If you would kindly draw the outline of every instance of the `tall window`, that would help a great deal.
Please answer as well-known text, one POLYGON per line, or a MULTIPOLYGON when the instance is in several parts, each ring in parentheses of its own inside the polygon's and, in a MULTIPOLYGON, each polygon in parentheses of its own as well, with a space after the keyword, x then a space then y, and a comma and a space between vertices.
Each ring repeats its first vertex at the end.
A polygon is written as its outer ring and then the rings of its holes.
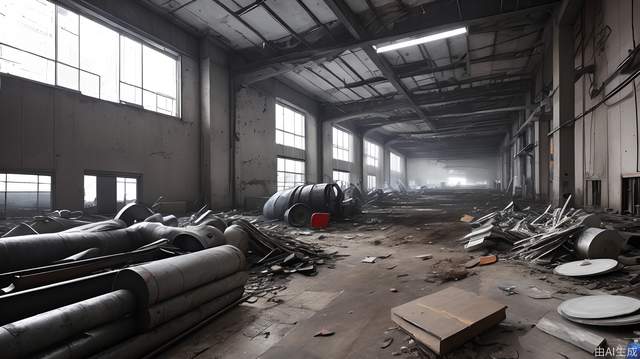
POLYGON ((352 135, 347 132, 339 129, 333 126, 333 158, 339 160, 351 162, 352 135))
POLYGON ((305 116, 301 113, 294 110, 287 106, 277 103, 275 111, 276 115, 276 143, 286 146, 298 148, 304 150, 305 148, 305 116))
POLYGON ((371 166, 377 168, 379 165, 379 146, 374 143, 365 140, 364 143, 364 148, 366 165, 371 166))
POLYGON ((21 216, 47 211, 51 209, 51 176, 45 175, 0 173, 0 217, 21 216))
POLYGON ((127 103, 172 116, 179 116, 178 80, 179 62, 177 57, 158 50, 140 40, 132 38, 90 19, 45 0, 0 0, 0 71, 29 79, 78 91, 85 95, 115 102, 127 103))
POLYGON ((377 188, 377 179, 375 175, 367 175, 367 188, 368 190, 372 190, 377 188))
POLYGON ((128 203, 135 202, 137 199, 137 178, 121 177, 116 177, 116 200, 118 207, 120 207, 128 203))
POLYGON ((401 161, 401 157, 397 155, 392 152, 390 152, 390 169, 392 172, 396 172, 398 173, 402 172, 401 161))
POLYGON ((334 170, 333 173, 333 179, 335 183, 339 185, 342 189, 347 189, 345 188, 349 187, 350 181, 350 174, 349 172, 334 170))
POLYGON ((281 157, 277 157, 277 190, 279 191, 301 185, 305 184, 305 162, 281 157))

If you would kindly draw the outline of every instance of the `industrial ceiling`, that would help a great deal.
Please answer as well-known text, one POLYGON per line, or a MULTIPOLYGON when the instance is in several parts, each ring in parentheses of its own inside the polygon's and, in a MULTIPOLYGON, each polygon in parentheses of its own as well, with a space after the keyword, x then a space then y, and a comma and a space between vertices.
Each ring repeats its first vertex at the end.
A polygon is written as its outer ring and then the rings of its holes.
POLYGON ((336 123, 347 122, 366 134, 375 133, 409 156, 458 157, 496 151, 509 125, 525 107, 524 94, 531 89, 531 74, 542 59, 544 26, 558 1, 552 0, 230 0, 141 0, 201 34, 213 36, 235 53, 244 63, 234 66, 238 85, 245 85, 269 78, 275 78, 311 96, 322 104, 323 120, 336 123), (400 40, 447 30, 461 26, 467 27, 467 34, 377 54, 374 47, 400 40))

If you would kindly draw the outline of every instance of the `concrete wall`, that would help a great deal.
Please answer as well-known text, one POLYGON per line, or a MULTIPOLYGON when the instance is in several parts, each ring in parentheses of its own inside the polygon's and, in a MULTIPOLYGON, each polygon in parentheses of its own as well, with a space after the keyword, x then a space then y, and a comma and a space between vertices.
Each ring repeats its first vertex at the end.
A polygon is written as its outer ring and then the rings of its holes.
POLYGON ((306 160, 306 179, 308 183, 316 183, 320 181, 320 162, 319 157, 321 140, 318 122, 318 106, 315 101, 276 80, 268 80, 246 87, 241 88, 236 91, 236 111, 235 175, 236 205, 242 207, 254 207, 261 202, 259 198, 270 197, 277 190, 277 157, 282 156, 306 160), (282 101, 304 113, 306 117, 305 151, 276 145, 275 140, 275 105, 277 100, 282 101))
POLYGON ((181 56, 182 119, 175 118, 125 105, 118 104, 84 96, 76 92, 54 87, 7 75, 0 75, 0 171, 45 172, 53 174, 54 208, 82 209, 83 205, 83 173, 87 170, 142 175, 142 201, 152 203, 160 194, 170 201, 186 201, 191 208, 199 199, 200 186, 199 171, 200 161, 199 126, 199 80, 198 43, 194 37, 135 2, 125 1, 96 1, 82 2, 91 7, 93 13, 98 13, 109 19, 119 18, 118 25, 143 34, 166 46, 171 45, 181 56))
MULTIPOLYGON (((575 147, 575 195, 577 205, 583 205, 586 201, 585 191, 587 180, 600 180, 602 184, 602 206, 620 210, 622 203, 622 175, 637 175, 639 171, 638 156, 638 110, 637 97, 633 87, 638 87, 638 80, 625 87, 616 95, 575 123, 574 127, 575 147)), ((612 31, 607 38, 597 38, 595 49, 593 39, 588 39, 584 48, 579 48, 575 60, 576 67, 596 64, 595 77, 583 76, 575 83, 575 115, 579 115, 603 99, 604 93, 609 93, 629 75, 623 74, 615 76, 602 93, 592 99, 590 95, 592 80, 595 86, 600 85, 618 66, 627 56, 630 50, 634 48, 632 29, 632 15, 635 22, 635 43, 640 42, 640 3, 635 5, 635 13, 631 13, 631 0, 618 1, 591 1, 585 3, 584 28, 576 27, 587 36, 595 29, 601 29, 607 25, 612 31), (601 41, 603 46, 596 46, 601 41)), ((575 41, 579 43, 580 33, 575 41)))
POLYGON ((470 160, 439 160, 419 158, 407 158, 407 174, 409 186, 413 188, 424 186, 433 187, 441 187, 441 183, 447 183, 449 177, 465 177, 467 183, 476 182, 487 182, 484 186, 492 188, 495 180, 498 169, 498 159, 494 157, 489 157, 470 160))

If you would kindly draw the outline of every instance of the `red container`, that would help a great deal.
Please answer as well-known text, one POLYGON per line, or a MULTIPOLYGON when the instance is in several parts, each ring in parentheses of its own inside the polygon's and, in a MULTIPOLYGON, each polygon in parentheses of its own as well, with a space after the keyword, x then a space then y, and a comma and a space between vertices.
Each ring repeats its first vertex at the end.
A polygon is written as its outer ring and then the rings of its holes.
POLYGON ((311 228, 318 229, 326 228, 328 226, 330 217, 329 213, 313 213, 311 217, 311 228))

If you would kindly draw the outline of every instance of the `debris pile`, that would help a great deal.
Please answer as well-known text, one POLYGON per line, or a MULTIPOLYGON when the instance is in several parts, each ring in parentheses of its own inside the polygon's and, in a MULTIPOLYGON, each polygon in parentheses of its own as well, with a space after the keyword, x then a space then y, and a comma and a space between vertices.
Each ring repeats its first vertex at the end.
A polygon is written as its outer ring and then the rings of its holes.
POLYGON ((570 198, 568 198, 563 207, 551 211, 550 205, 541 213, 528 207, 519 211, 513 202, 501 210, 490 213, 474 221, 470 224, 477 228, 461 239, 465 243, 465 249, 474 250, 495 247, 505 249, 509 252, 508 258, 534 263, 543 263, 564 262, 580 258, 617 258, 620 253, 624 241, 617 231, 599 228, 594 228, 601 226, 601 220, 597 215, 587 213, 580 209, 567 208, 570 198))
POLYGON ((37 355, 55 358, 106 357, 139 357, 153 353, 244 300, 283 288, 269 283, 273 273, 316 275, 317 267, 333 257, 317 246, 279 233, 263 230, 239 216, 226 218, 203 208, 187 219, 162 215, 141 204, 128 204, 113 218, 95 222, 84 220, 82 213, 59 211, 17 225, 0 240, 0 337, 3 358, 16 358, 37 355))

